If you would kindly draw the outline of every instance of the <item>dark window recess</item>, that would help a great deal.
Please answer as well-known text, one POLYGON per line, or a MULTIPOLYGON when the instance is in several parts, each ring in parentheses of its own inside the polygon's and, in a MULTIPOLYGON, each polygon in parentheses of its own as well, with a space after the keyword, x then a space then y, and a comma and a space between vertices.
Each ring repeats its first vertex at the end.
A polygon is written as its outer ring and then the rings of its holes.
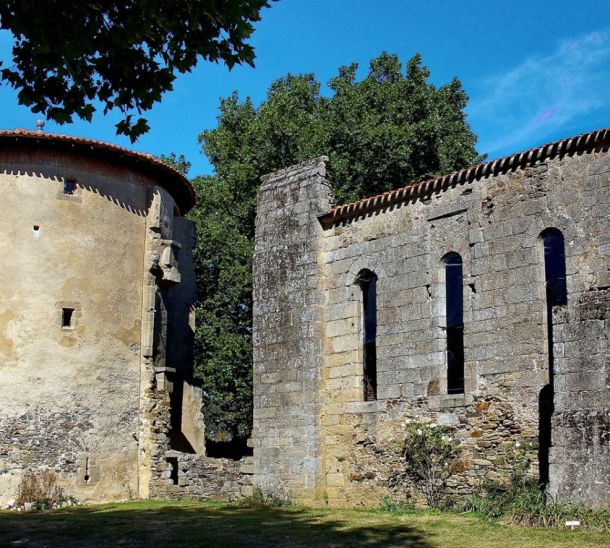
POLYGON ((86 457, 85 466, 85 472, 83 477, 83 481, 86 483, 90 483, 91 479, 91 477, 89 471, 89 457, 86 457))
POLYGON ((554 341, 553 308, 567 304, 566 266, 564 237, 560 230, 553 228, 547 228, 539 235, 543 239, 545 272, 547 333, 549 381, 541 390, 539 394, 539 481, 541 485, 548 485, 550 478, 550 470, 549 457, 553 434, 552 427, 552 419, 554 412, 554 341))
POLYGON ((69 328, 73 326, 73 317, 74 309, 70 308, 62 308, 62 327, 65 328, 69 328))
POLYGON ((551 306, 566 305, 567 301, 566 266, 565 257, 564 239, 562 233, 558 229, 550 228, 541 233, 544 244, 545 282, 546 280, 547 300, 551 306))
POLYGON ((64 194, 69 195, 73 195, 75 191, 76 187, 76 182, 72 180, 65 180, 64 183, 64 194))
POLYGON ((449 394, 459 394, 464 393, 464 347, 463 326, 461 327, 447 327, 447 350, 448 372, 447 381, 449 394))
POLYGON ((178 484, 178 461, 177 457, 168 457, 166 460, 169 466, 170 472, 170 478, 173 484, 176 485, 178 484))
POLYGON ((454 253, 450 253, 444 257, 445 269, 446 303, 447 337, 447 389, 449 394, 459 394, 464 392, 464 346, 463 295, 463 272, 461 255, 454 253))
POLYGON ((361 287, 363 296, 363 336, 364 388, 364 401, 371 401, 377 399, 377 379, 376 356, 376 288, 377 276, 369 270, 362 270, 357 277, 357 284, 361 287))

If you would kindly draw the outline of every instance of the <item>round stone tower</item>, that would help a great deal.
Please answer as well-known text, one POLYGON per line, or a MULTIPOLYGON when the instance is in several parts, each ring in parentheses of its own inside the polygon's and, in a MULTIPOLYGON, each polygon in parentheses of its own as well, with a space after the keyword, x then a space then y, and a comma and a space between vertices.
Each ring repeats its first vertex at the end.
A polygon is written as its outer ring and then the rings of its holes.
POLYGON ((0 505, 17 496, 24 474, 53 476, 66 494, 85 501, 147 497, 159 474, 173 482, 172 462, 163 457, 175 442, 193 453, 203 451, 203 435, 196 390, 188 388, 192 363, 192 306, 194 299, 194 278, 191 251, 194 229, 182 216, 195 204, 195 193, 188 180, 154 157, 93 140, 22 130, 0 131, 0 192, 2 207, 0 218, 0 270, 2 274, 0 301, 0 505), (195 410, 190 417, 184 410, 184 400, 195 410))

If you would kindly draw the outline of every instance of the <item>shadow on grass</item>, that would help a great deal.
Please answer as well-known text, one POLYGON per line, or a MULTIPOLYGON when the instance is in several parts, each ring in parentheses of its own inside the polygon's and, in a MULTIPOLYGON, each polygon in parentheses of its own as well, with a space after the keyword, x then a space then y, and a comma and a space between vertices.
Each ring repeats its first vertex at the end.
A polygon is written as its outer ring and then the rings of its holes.
POLYGON ((169 502, 150 508, 111 506, 93 507, 43 514, 0 514, 0 546, 157 546, 338 546, 382 546, 425 547, 432 546, 426 540, 422 531, 396 521, 378 520, 371 514, 353 512, 338 514, 319 510, 286 508, 282 509, 237 508, 224 506, 182 505, 169 502))

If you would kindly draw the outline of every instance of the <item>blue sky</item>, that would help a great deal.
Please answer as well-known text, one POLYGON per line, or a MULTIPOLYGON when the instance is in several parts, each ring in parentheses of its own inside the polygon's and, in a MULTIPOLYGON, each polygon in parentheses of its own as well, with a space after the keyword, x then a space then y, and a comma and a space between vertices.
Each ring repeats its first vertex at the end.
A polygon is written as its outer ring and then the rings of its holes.
MULTIPOLYGON (((45 130, 99 139, 154 154, 174 152, 184 153, 193 165, 190 176, 211 172, 211 167, 200 150, 196 138, 202 130, 215 127, 218 101, 235 90, 259 103, 273 80, 288 73, 314 72, 323 84, 336 74, 338 67, 357 61, 364 75, 370 59, 385 51, 397 53, 404 62, 419 51, 437 86, 459 77, 471 99, 467 110, 469 123, 479 137, 478 150, 494 158, 547 142, 610 125, 610 0, 571 1, 527 0, 426 0, 282 0, 263 12, 252 41, 257 53, 256 68, 238 67, 229 72, 223 65, 201 63, 191 74, 181 75, 160 104, 147 114, 152 130, 134 145, 113 133, 118 116, 97 114, 91 123, 77 122, 64 126, 48 123, 45 130)), ((35 128, 36 115, 17 105, 16 92, 5 86, 0 86, 0 129, 35 128)), ((0 60, 10 62, 11 35, 0 32, 0 60)))

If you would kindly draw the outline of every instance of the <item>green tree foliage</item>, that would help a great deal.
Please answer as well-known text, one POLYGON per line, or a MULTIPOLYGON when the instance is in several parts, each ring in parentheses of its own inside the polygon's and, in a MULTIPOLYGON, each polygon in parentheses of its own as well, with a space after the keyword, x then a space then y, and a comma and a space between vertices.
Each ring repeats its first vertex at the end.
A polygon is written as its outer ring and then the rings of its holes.
POLYGON ((168 155, 161 154, 158 159, 162 162, 168 165, 186 177, 191 166, 191 162, 187 161, 185 155, 183 154, 178 155, 173 152, 168 155))
POLYGON ((272 83, 265 100, 257 107, 248 99, 241 101, 236 93, 221 100, 217 129, 202 132, 200 141, 216 173, 213 177, 197 179, 199 203, 193 215, 198 227, 197 263, 199 287, 198 324, 196 339, 197 370, 204 383, 206 402, 206 424, 214 431, 226 431, 242 436, 249 435, 251 420, 251 259, 253 248, 255 201, 261 175, 322 154, 330 156, 329 169, 338 201, 349 201, 398 187, 423 178, 461 168, 480 160, 475 148, 476 139, 465 119, 466 95, 457 79, 439 88, 428 82, 429 71, 423 66, 419 54, 412 58, 404 71, 397 56, 384 53, 370 63, 368 75, 358 82, 356 64, 340 69, 338 75, 329 82, 330 97, 321 95, 320 85, 312 74, 286 76, 272 83))
POLYGON ((251 261, 253 250, 253 237, 244 231, 239 217, 233 209, 231 188, 227 183, 216 178, 196 178, 194 182, 199 198, 198 206, 190 215, 197 225, 197 240, 194 252, 197 281, 197 326, 195 336, 196 360, 196 375, 202 379, 205 405, 206 434, 209 438, 224 441, 227 436, 248 437, 252 418, 252 352, 251 329, 252 299, 251 261))
POLYGON ((161 99, 163 93, 172 89, 176 74, 190 71, 201 57, 206 61, 225 62, 229 68, 240 63, 254 64, 254 51, 247 41, 253 31, 252 23, 259 20, 260 9, 269 6, 269 0, 103 0, 95 2, 44 0, 8 0, 0 4, 0 28, 11 32, 15 40, 12 66, 1 69, 2 78, 18 90, 19 102, 61 124, 72 121, 74 114, 90 122, 95 109, 94 98, 103 103, 104 113, 117 108, 124 118, 117 124, 117 133, 128 135, 132 141, 149 129, 147 121, 139 115, 161 99))

